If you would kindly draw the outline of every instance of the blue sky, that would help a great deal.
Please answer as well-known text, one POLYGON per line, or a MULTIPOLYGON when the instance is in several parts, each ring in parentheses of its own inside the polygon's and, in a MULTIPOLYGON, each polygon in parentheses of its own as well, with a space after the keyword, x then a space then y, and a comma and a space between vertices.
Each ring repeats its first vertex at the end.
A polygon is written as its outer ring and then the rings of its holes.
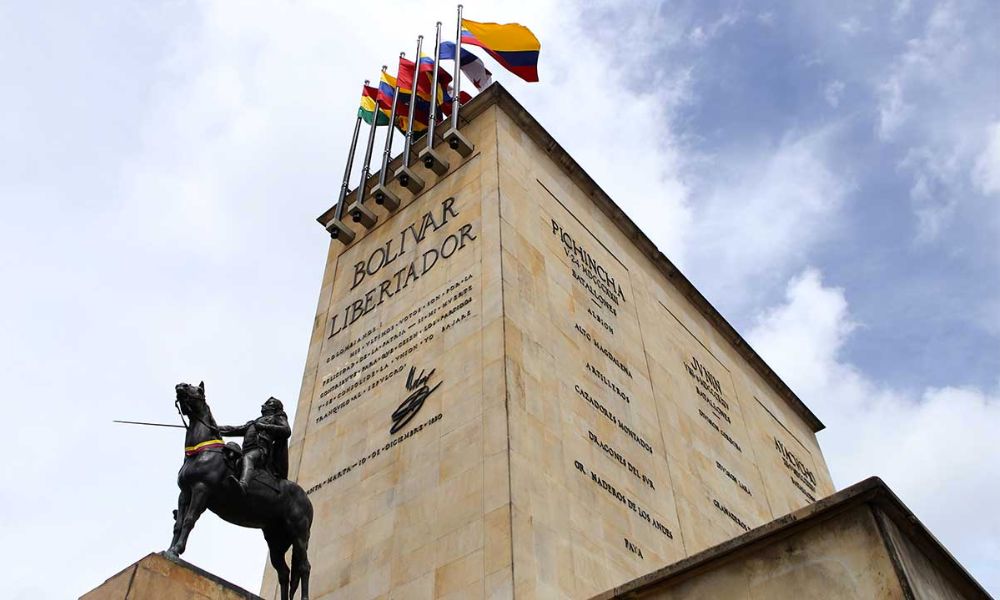
MULTIPOLYGON (((677 264, 827 424, 820 440, 838 487, 878 473, 994 595, 1000 590, 1000 454, 992 443, 1000 426, 1000 48, 1000 7, 993 1, 838 3, 467 1, 468 18, 527 23, 543 42, 539 84, 527 85, 490 63, 494 73, 677 264)), ((268 395, 296 399, 328 239, 313 219, 335 199, 360 83, 441 21, 452 28, 453 4, 384 2, 389 19, 330 2, 0 2, 0 205, 0 278, 9 285, 0 297, 0 369, 9 386, 10 448, 33 448, 10 461, 0 486, 0 526, 14 542, 0 549, 0 561, 23 565, 9 583, 13 598, 65 598, 87 591, 117 569, 168 543, 179 441, 164 432, 110 426, 109 419, 171 420, 174 383, 204 379, 218 420, 240 423, 268 395), (55 582, 38 556, 54 548, 73 559, 55 582)), ((250 589, 257 589, 265 557, 260 536, 207 518, 198 525, 188 558, 250 589)))

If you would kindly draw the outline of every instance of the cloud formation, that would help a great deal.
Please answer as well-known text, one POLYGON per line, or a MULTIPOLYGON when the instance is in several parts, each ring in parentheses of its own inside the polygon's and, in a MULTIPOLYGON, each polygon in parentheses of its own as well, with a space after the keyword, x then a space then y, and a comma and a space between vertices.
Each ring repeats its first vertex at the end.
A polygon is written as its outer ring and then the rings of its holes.
MULTIPOLYGON (((542 83, 529 87, 490 64, 492 71, 753 343, 829 426, 820 441, 839 485, 881 474, 984 583, 998 590, 997 526, 987 501, 996 494, 998 454, 987 443, 998 424, 1000 221, 1000 139, 998 17, 990 0, 904 1, 877 7, 851 2, 791 6, 766 2, 751 13, 742 3, 520 1, 466 6, 469 18, 527 23, 542 41, 542 83)), ((68 598, 98 584, 107 570, 167 544, 181 441, 166 431, 111 427, 110 418, 171 420, 173 384, 204 379, 219 422, 238 422, 271 393, 295 404, 327 241, 314 218, 335 200, 360 83, 403 51, 412 56, 417 32, 431 38, 435 18, 450 32, 453 6, 400 1, 379 5, 391 18, 338 3, 219 2, 105 5, 98 20, 89 6, 43 2, 7 6, 0 22, 0 65, 9 76, 0 99, 0 134, 15 142, 0 148, 0 257, 0 277, 16 292, 0 296, 0 368, 7 381, 24 383, 7 415, 16 422, 10 447, 26 448, 0 484, 0 526, 15 543, 0 549, 5 565, 44 554, 56 538, 75 564, 53 583, 41 564, 25 564, 8 583, 12 598, 68 598)), ((260 535, 206 516, 193 536, 190 559, 254 590, 265 561, 260 535)))
POLYGON ((992 439, 1000 426, 1000 378, 990 391, 967 387, 926 388, 921 390, 897 389, 883 384, 843 356, 844 346, 858 329, 842 289, 825 286, 817 269, 807 269, 789 281, 784 302, 763 312, 747 337, 766 361, 797 391, 828 426, 819 438, 838 488, 872 475, 881 476, 940 540, 990 589, 1000 584, 1000 517, 993 508, 1000 493, 1000 469, 992 439))

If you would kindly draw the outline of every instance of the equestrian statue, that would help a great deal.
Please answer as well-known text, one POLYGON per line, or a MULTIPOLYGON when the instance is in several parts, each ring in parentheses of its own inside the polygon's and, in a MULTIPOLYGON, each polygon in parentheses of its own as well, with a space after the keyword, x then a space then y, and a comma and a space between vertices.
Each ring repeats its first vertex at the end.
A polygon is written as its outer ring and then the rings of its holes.
POLYGON ((183 553, 192 529, 206 508, 228 522, 245 527, 261 529, 269 548, 271 564, 277 572, 282 600, 289 600, 301 585, 301 600, 308 600, 310 566, 307 553, 313 510, 310 500, 299 485, 287 479, 289 424, 280 401, 272 397, 261 406, 261 416, 240 426, 217 426, 205 398, 205 388, 203 382, 196 386, 182 382, 176 386, 176 405, 186 429, 184 462, 178 474, 178 485, 181 491, 175 516, 172 541, 167 553, 175 557, 183 553), (243 447, 231 442, 223 444, 223 437, 243 436, 243 447), (290 570, 284 556, 290 547, 292 551, 290 570))

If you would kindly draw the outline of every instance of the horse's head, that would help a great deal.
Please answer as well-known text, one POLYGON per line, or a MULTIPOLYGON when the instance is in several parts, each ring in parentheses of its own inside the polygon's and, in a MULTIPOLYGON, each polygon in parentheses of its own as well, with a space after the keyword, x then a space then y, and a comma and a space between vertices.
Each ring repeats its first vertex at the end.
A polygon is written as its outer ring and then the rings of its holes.
POLYGON ((180 383, 175 386, 176 394, 176 399, 175 403, 183 415, 197 414, 205 404, 205 391, 204 382, 202 382, 197 386, 186 383, 180 383))

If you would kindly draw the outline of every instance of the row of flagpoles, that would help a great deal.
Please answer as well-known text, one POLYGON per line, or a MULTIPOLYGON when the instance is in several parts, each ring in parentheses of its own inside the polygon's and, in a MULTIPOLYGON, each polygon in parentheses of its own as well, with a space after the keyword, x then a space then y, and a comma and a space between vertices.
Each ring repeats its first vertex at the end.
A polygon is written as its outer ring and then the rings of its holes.
POLYGON ((492 75, 481 59, 462 47, 463 43, 480 47, 500 65, 526 81, 537 82, 537 66, 540 44, 529 29, 519 24, 483 23, 462 19, 462 5, 458 5, 455 42, 441 41, 441 22, 437 22, 433 58, 422 56, 423 35, 417 38, 416 61, 408 61, 401 52, 396 77, 391 77, 383 65, 378 87, 373 87, 365 80, 342 183, 332 219, 325 224, 332 237, 346 245, 353 241, 355 233, 342 222, 354 157, 362 122, 369 123, 368 139, 354 201, 347 210, 353 221, 369 228, 374 226, 377 217, 364 203, 377 126, 388 125, 377 183, 370 193, 377 204, 392 212, 398 208, 401 200, 386 186, 390 183, 388 172, 394 132, 397 127, 405 137, 401 166, 391 178, 415 196, 425 185, 410 166, 411 152, 418 136, 425 135, 426 146, 417 156, 424 166, 440 176, 449 170, 448 162, 434 148, 437 126, 450 116, 450 126, 441 137, 449 147, 463 157, 471 155, 473 147, 459 132, 460 106, 472 98, 461 90, 461 75, 465 73, 479 92, 492 83, 492 75), (454 60, 453 76, 439 66, 441 60, 454 60))

